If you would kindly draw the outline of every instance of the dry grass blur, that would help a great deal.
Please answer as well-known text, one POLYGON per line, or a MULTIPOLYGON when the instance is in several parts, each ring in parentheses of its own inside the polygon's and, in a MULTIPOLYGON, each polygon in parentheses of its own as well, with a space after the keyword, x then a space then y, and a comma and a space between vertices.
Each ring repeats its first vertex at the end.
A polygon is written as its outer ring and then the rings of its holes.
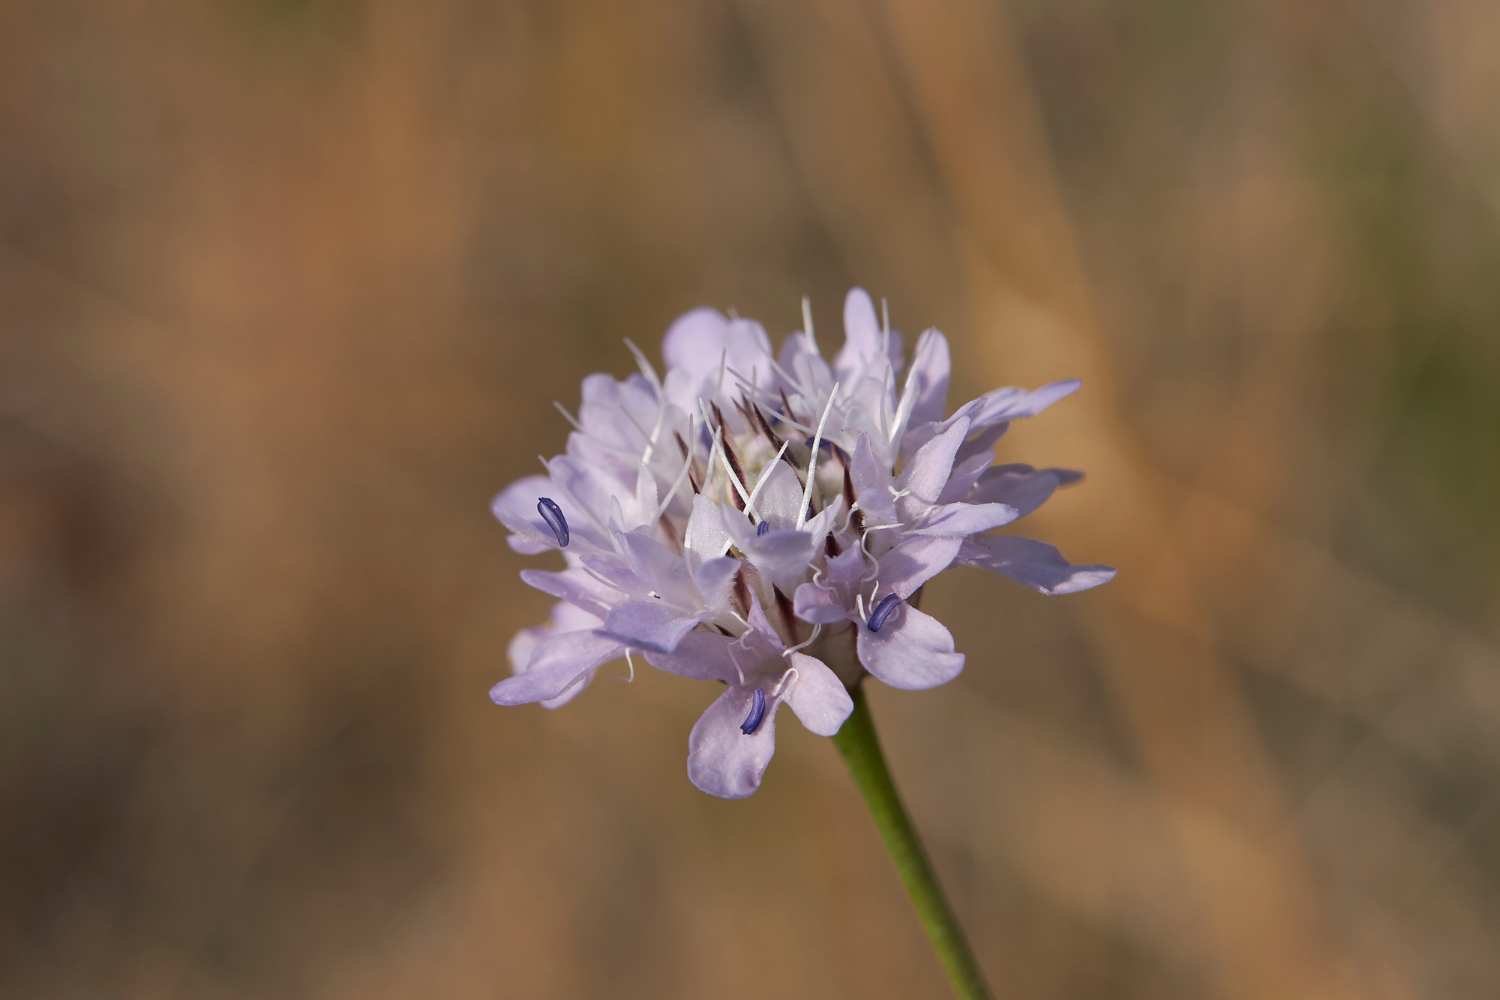
POLYGON ((630 368, 620 337, 651 343, 675 314, 700 303, 735 307, 786 333, 806 291, 829 328, 850 282, 888 297, 898 326, 947 330, 960 368, 956 394, 1079 374, 1086 391, 1002 442, 1005 456, 1084 466, 1091 477, 1036 517, 1069 554, 1121 567, 1110 588, 1052 602, 992 578, 943 578, 929 593, 971 658, 961 682, 924 695, 873 694, 903 787, 1001 997, 1488 997, 1500 981, 1500 582, 1500 8, 1492 3, 956 3, 667 5, 235 1, 208 5, 12 3, 0 7, 0 296, 0 995, 20 997, 918 997, 942 995, 940 975, 831 746, 787 725, 764 791, 740 804, 700 796, 682 773, 687 731, 709 695, 695 684, 650 674, 628 689, 607 677, 565 712, 495 709, 486 699, 512 632, 545 611, 486 511, 490 494, 564 441, 551 399, 573 400, 585 370, 630 368))

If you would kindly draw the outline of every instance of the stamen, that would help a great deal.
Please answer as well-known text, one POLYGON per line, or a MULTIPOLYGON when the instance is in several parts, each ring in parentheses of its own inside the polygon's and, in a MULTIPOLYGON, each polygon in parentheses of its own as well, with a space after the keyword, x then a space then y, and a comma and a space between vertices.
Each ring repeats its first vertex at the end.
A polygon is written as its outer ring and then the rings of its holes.
POLYGON ((748 505, 749 498, 742 484, 747 477, 745 476, 729 437, 725 435, 726 421, 718 403, 711 403, 713 413, 716 419, 723 444, 722 449, 722 455, 728 463, 730 473, 737 486, 738 493, 744 503, 748 505))
POLYGON ((894 611, 901 602, 901 598, 893 592, 881 599, 873 608, 867 623, 868 630, 873 633, 879 632, 894 611))
POLYGON ((809 390, 803 386, 800 377, 789 371, 772 358, 770 361, 773 371, 782 376, 787 385, 791 386, 799 395, 810 395, 809 390))
POLYGON ((816 465, 823 433, 827 420, 840 389, 840 384, 836 382, 833 386, 814 435, 803 497, 795 527, 800 530, 806 522, 815 483, 816 465))
POLYGON ((881 352, 886 368, 886 375, 887 399, 890 390, 893 386, 894 376, 894 369, 889 350, 891 334, 889 311, 886 299, 882 298, 881 303, 883 320, 882 325, 882 343, 881 352))
POLYGON ((752 702, 749 712, 739 728, 743 735, 752 735, 759 729, 765 717, 767 710, 766 698, 762 689, 756 687, 752 693, 752 702))
POLYGON ((748 506, 749 495, 735 470, 734 464, 726 453, 729 446, 723 437, 723 427, 716 429, 715 443, 718 447, 718 455, 726 472, 734 491, 730 498, 735 500, 742 511, 748 506))
MULTIPOLYGON (((778 397, 763 389, 758 388, 732 367, 727 370, 741 385, 743 391, 749 392, 753 396, 762 397, 770 402, 764 403, 767 412, 779 421, 807 433, 811 433, 813 429, 790 416, 792 408, 784 388, 779 390, 779 396, 784 410, 777 410, 773 404, 778 397)), ((789 382, 794 381, 786 372, 773 362, 773 367, 789 382)))
MULTIPOLYGON (((681 487, 683 482, 689 475, 694 458, 694 450, 678 435, 678 441, 685 454, 685 459, 681 470, 662 500, 656 513, 658 519, 664 515, 673 502, 678 491, 681 487)), ((692 439, 696 420, 696 415, 690 413, 689 438, 692 439)), ((694 492, 698 492, 695 485, 694 492)))
POLYGON ((869 550, 867 544, 868 535, 873 531, 901 527, 900 523, 891 523, 889 524, 879 524, 866 527, 860 532, 858 539, 859 547, 864 558, 869 561, 870 568, 861 578, 861 582, 877 578, 879 571, 879 565, 878 561, 869 550))
POLYGON ((625 406, 618 407, 618 412, 639 432, 642 437, 649 437, 648 433, 645 428, 625 406))
POLYGON ((802 312, 805 332, 815 355, 821 356, 815 336, 811 306, 809 297, 805 296, 802 299, 802 312))
MULTIPOLYGON (((745 634, 735 639, 725 648, 735 669, 739 685, 744 686, 746 682, 744 672, 739 663, 736 653, 737 649, 744 650, 744 641, 750 634, 749 630, 745 634)), ((746 623, 747 631, 750 626, 746 623)), ((726 635, 730 634, 726 631, 726 635)))
POLYGON ((624 342, 636 361, 642 373, 657 391, 659 397, 662 391, 662 383, 654 367, 640 349, 628 336, 624 342))
POLYGON ((559 546, 564 548, 568 546, 570 538, 569 528, 565 517, 559 505, 549 497, 540 497, 537 503, 537 510, 544 521, 552 531, 559 546))
MULTIPOLYGON (((718 434, 712 434, 708 443, 708 453, 703 470, 702 489, 706 491, 718 465, 721 440, 718 434)), ((709 431, 705 422, 704 433, 709 431)), ((703 419, 707 420, 706 413, 703 419)))
POLYGON ((667 405, 664 399, 659 402, 657 415, 653 429, 648 438, 647 444, 641 458, 641 463, 646 466, 651 460, 660 435, 663 428, 667 405))
POLYGON ((628 646, 625 651, 625 656, 629 673, 625 681, 627 683, 633 683, 635 679, 635 668, 631 650, 628 646))
MULTIPOLYGON (((715 396, 723 396, 723 385, 727 359, 727 346, 721 350, 721 354, 715 388, 715 396)), ((731 318, 735 318, 732 309, 731 311, 731 318)))
POLYGON ((559 401, 553 401, 553 406, 576 431, 583 432, 583 427, 577 418, 559 401))
POLYGON ((789 442, 783 442, 776 456, 764 466, 760 475, 746 500, 746 508, 758 517, 760 516, 755 507, 755 503, 768 481, 778 462, 785 454, 789 446, 789 442))
POLYGON ((591 577, 611 590, 616 590, 615 583, 604 576, 585 561, 581 561, 578 566, 591 577))
POLYGON ((768 406, 767 411, 770 415, 788 426, 800 431, 809 432, 813 429, 788 415, 790 407, 786 407, 787 412, 780 411, 772 407, 768 406))
POLYGON ((897 440, 901 437, 915 404, 915 390, 914 377, 918 368, 914 363, 907 371, 903 389, 890 425, 888 436, 888 444, 894 446, 897 440))
MULTIPOLYGON (((789 658, 793 654, 798 652, 806 648, 816 642, 820 635, 822 630, 822 624, 814 623, 813 627, 807 639, 802 642, 783 650, 781 655, 785 658, 789 658)), ((795 668, 792 668, 787 672, 795 674, 795 668)), ((780 694, 780 688, 778 688, 775 694, 780 694)))
MULTIPOLYGON (((756 501, 769 479, 776 466, 776 462, 786 453, 789 444, 783 443, 776 457, 764 467, 755 485, 744 499, 742 509, 757 520, 757 535, 763 535, 771 529, 755 506, 756 501)), ((720 556, 726 555, 733 546, 733 540, 726 540, 720 552, 720 556)), ((744 489, 734 480, 737 489, 744 489)), ((731 476, 733 476, 733 470, 729 469, 731 476)))
POLYGON ((800 679, 800 675, 796 667, 789 667, 778 681, 772 691, 772 699, 778 699, 783 697, 794 684, 800 679))

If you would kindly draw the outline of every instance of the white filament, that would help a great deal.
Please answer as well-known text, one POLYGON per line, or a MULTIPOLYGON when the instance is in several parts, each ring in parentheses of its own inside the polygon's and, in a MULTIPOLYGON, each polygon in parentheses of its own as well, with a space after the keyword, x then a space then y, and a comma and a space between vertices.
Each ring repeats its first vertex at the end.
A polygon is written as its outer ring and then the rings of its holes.
POLYGON ((821 633, 822 628, 821 624, 815 623, 807 639, 800 643, 790 647, 783 651, 781 655, 785 658, 789 658, 793 654, 809 646, 817 640, 821 633))
POLYGON ((816 340, 810 301, 810 297, 804 296, 802 300, 802 310, 804 329, 814 354, 821 357, 821 353, 816 340))
POLYGON ((666 512, 675 498, 676 493, 680 489, 688 474, 695 456, 696 414, 689 414, 689 428, 687 452, 682 468, 661 503, 653 520, 660 519, 666 512))
POLYGON ((580 432, 584 430, 580 422, 568 410, 560 401, 553 401, 553 405, 556 409, 574 429, 580 432))
POLYGON ((833 386, 814 435, 804 491, 795 528, 800 529, 805 525, 815 483, 816 464, 820 450, 823 432, 828 418, 841 386, 836 382, 833 386))
POLYGON ((630 338, 624 338, 624 342, 636 361, 642 373, 657 391, 659 397, 662 391, 662 383, 656 371, 645 355, 630 338))

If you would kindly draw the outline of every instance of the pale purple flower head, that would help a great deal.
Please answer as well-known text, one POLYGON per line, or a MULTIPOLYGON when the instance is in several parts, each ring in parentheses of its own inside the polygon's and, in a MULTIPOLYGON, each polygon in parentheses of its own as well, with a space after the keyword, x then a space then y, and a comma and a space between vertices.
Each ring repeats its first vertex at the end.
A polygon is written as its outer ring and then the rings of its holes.
POLYGON ((989 568, 1049 595, 1070 593, 1103 584, 1115 574, 1108 566, 1070 564, 1048 543, 991 532, 1037 509, 1057 488, 1081 478, 1075 471, 992 464, 994 445, 1014 419, 1033 416, 1079 387, 1073 380, 1033 389, 998 388, 946 415, 950 362, 946 338, 934 329, 922 334, 904 371, 901 335, 879 321, 869 295, 856 288, 844 302, 845 343, 831 361, 822 355, 809 318, 775 353, 760 324, 701 308, 673 323, 663 340, 664 376, 628 341, 640 370, 620 382, 602 373, 584 378, 582 403, 564 454, 543 462, 547 474, 517 480, 494 500, 493 509, 519 553, 561 552, 565 566, 559 571, 524 570, 523 581, 559 599, 548 624, 520 632, 509 649, 515 673, 490 691, 495 703, 561 705, 586 687, 602 664, 637 651, 660 670, 724 685, 690 735, 688 769, 693 784, 714 795, 739 798, 754 792, 773 754, 777 711, 784 704, 815 734, 833 735, 853 709, 849 691, 867 673, 896 688, 923 689, 951 681, 965 664, 947 628, 916 606, 924 583, 956 563, 989 568))

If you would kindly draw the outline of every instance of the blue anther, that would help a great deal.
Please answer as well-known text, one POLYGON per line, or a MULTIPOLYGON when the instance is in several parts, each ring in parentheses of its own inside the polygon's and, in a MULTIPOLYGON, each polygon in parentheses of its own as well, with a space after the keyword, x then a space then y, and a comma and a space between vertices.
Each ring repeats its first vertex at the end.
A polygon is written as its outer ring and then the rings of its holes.
POLYGON ((759 688, 755 688, 752 693, 752 698, 750 710, 740 727, 742 734, 747 735, 752 735, 759 729, 765 717, 767 710, 767 705, 764 692, 759 688))
POLYGON ((552 531, 559 547, 567 547, 571 538, 567 521, 559 505, 549 497, 540 497, 537 503, 537 509, 539 514, 552 531))
POLYGON ((876 603, 870 614, 867 624, 868 629, 873 633, 880 630, 901 602, 901 598, 893 593, 886 596, 876 603))
POLYGON ((766 534, 770 531, 770 524, 763 520, 757 525, 756 532, 757 536, 762 536, 766 534))

